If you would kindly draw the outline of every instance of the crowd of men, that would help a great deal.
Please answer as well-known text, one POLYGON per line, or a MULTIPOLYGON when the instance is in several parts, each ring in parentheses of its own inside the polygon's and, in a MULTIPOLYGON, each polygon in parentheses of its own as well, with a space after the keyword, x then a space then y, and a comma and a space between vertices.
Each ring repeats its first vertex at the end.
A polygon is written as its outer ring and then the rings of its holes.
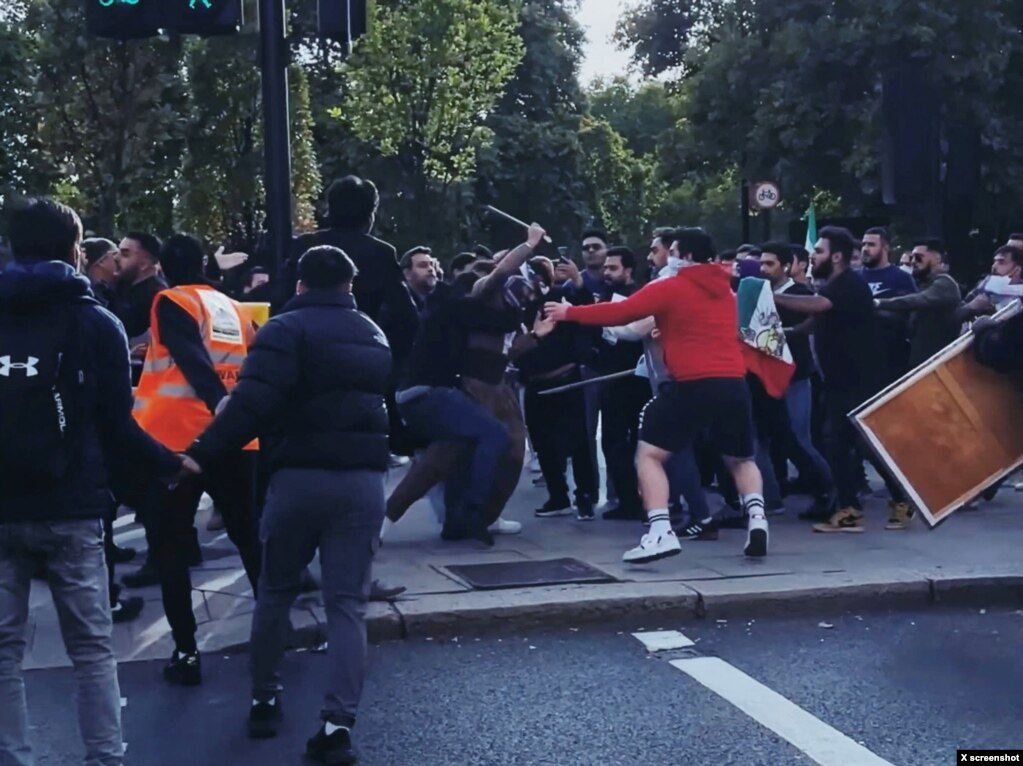
MULTIPOLYGON (((253 622, 250 735, 271 738, 281 725, 281 667, 291 603, 304 590, 322 587, 328 620, 330 670, 321 721, 307 754, 324 763, 354 763, 352 736, 364 674, 366 601, 389 595, 370 578, 373 553, 415 502, 429 497, 445 541, 487 546, 522 527, 502 514, 521 480, 529 443, 548 499, 534 511, 537 525, 567 515, 582 523, 615 522, 642 535, 623 560, 639 564, 679 554, 682 541, 714 541, 723 526, 747 529, 745 556, 768 555, 770 515, 784 512, 786 495, 808 496, 801 516, 819 533, 863 533, 864 462, 871 460, 847 413, 946 347, 972 322, 982 361, 1005 372, 1021 368, 1018 322, 996 324, 988 318, 1023 289, 1023 236, 996 250, 991 272, 963 300, 942 241, 923 238, 897 257, 888 231, 874 227, 857 240, 847 229, 824 227, 813 250, 779 241, 719 253, 706 231, 693 227, 657 229, 644 259, 598 230, 583 234, 581 267, 565 254, 542 256, 545 229, 533 223, 519 245, 494 253, 482 246, 449 259, 446 276, 429 246, 414 247, 399 259, 393 247, 371 235, 380 198, 372 182, 347 176, 329 187, 327 228, 297 237, 281 274, 239 267, 245 256, 208 256, 198 238, 129 232, 120 240, 86 239, 76 213, 50 200, 35 200, 10 216, 12 263, 0 275, 0 582, 0 756, 20 766, 32 763, 21 666, 30 580, 47 578, 79 684, 80 722, 89 764, 119 764, 124 760, 111 624, 138 616, 143 600, 123 597, 113 569, 135 555, 114 545, 111 527, 120 507, 132 509, 145 526, 148 559, 123 585, 158 585, 176 649, 162 672, 169 683, 192 687, 203 683, 188 569, 202 560, 194 520, 204 493, 215 502, 214 526, 226 528, 258 600, 253 622), (749 276, 767 282, 792 363, 779 392, 746 362, 735 293, 749 276), (258 328, 242 303, 272 303, 274 317, 258 328), (413 460, 386 497, 385 473, 404 454, 413 460), (319 551, 322 584, 306 570, 319 551)), ((906 529, 914 511, 884 466, 875 464, 891 497, 887 530, 906 529)))

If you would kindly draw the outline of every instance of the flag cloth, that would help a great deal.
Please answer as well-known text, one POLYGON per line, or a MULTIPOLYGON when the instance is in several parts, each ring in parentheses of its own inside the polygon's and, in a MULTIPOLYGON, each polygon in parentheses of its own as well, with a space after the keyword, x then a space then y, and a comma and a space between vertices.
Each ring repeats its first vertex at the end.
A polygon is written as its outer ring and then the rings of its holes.
POLYGON ((738 304, 739 330, 743 341, 742 350, 747 369, 761 380, 767 393, 774 398, 782 398, 795 371, 793 358, 784 334, 783 325, 777 311, 770 285, 766 280, 751 277, 741 280, 737 296, 738 304))
POLYGON ((818 238, 815 206, 812 201, 806 214, 807 222, 807 233, 805 247, 808 253, 813 254, 818 238))

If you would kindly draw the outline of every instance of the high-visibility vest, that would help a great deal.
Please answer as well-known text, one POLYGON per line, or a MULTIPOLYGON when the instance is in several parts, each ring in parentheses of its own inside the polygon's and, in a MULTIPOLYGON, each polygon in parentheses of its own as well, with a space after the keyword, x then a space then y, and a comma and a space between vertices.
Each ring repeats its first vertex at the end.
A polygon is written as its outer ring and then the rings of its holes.
MULTIPOLYGON (((172 288, 158 293, 151 310, 151 337, 140 381, 136 390, 133 414, 142 429, 172 451, 183 452, 212 423, 213 417, 206 405, 197 395, 161 340, 157 311, 158 300, 171 300, 190 315, 196 323, 213 366, 228 392, 234 388, 254 334, 251 323, 245 318, 237 303, 211 287, 193 285, 172 288)), ((255 440, 244 448, 248 450, 259 449, 255 440)))

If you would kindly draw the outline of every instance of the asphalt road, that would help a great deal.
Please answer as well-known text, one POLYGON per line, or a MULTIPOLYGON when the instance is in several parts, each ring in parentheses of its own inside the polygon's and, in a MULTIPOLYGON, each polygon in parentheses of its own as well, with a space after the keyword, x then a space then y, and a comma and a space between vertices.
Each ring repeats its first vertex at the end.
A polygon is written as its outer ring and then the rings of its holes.
MULTIPOLYGON (((606 630, 396 643, 375 647, 357 737, 365 766, 657 766, 669 764, 779 766, 789 764, 933 766, 956 763, 956 748, 1023 748, 1023 610, 965 610, 849 616, 822 621, 803 617, 680 626, 648 624, 606 630), (631 633, 640 630, 679 629, 695 646, 651 655, 631 633), (697 663, 709 676, 699 683, 684 669, 693 657, 721 658, 697 663), (750 715, 724 699, 730 696, 755 710, 750 715)), ((286 668, 285 731, 275 741, 254 743, 246 739, 243 723, 247 708, 247 657, 204 656, 205 686, 192 690, 166 688, 154 663, 134 663, 121 668, 129 765, 300 764, 304 742, 317 726, 324 655, 291 654, 286 668)), ((29 673, 29 692, 39 764, 80 764, 70 669, 29 673)))

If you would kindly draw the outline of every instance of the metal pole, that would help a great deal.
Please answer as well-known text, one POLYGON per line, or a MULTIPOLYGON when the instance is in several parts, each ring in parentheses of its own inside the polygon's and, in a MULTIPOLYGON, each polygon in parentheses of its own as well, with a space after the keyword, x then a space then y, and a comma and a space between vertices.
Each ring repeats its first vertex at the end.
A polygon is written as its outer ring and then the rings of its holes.
POLYGON ((741 199, 742 231, 742 244, 750 243, 750 207, 749 194, 750 190, 749 181, 744 178, 741 183, 740 191, 741 199))
POLYGON ((267 229, 275 263, 279 272, 287 256, 291 239, 291 171, 289 121, 288 68, 289 53, 286 32, 285 0, 259 0, 259 11, 261 42, 261 69, 265 167, 265 186, 267 217, 267 229))

